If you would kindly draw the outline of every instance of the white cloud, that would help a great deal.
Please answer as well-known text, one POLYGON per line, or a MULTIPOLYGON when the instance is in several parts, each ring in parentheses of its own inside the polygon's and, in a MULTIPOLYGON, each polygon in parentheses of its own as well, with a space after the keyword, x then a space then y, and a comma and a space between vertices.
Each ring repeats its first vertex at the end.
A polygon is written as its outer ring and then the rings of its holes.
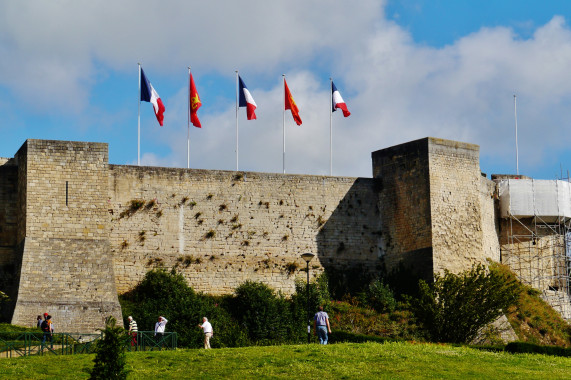
MULTIPOLYGON (((92 90, 110 71, 117 75, 132 76, 136 62, 141 61, 152 70, 154 84, 160 80, 176 82, 181 69, 192 63, 197 72, 231 76, 236 68, 247 70, 247 83, 258 105, 257 121, 246 121, 243 109, 240 114, 240 169, 282 172, 282 116, 283 92, 280 73, 287 72, 288 83, 301 112, 303 126, 297 127, 286 113, 286 171, 292 173, 329 174, 329 99, 328 76, 332 75, 352 113, 348 119, 334 113, 334 175, 371 176, 370 151, 428 136, 460 140, 481 145, 481 155, 487 162, 512 160, 513 154, 513 94, 517 92, 521 166, 532 169, 541 163, 559 166, 554 152, 564 152, 571 141, 567 132, 571 97, 571 29, 559 15, 536 30, 530 39, 521 39, 506 27, 484 28, 440 49, 416 44, 405 30, 385 18, 382 2, 371 0, 354 3, 334 0, 273 2, 249 1, 232 2, 124 1, 114 3, 60 0, 51 2, 35 1, 3 2, 0 7, 0 86, 16 94, 17 101, 31 106, 32 112, 64 113, 81 119, 101 112, 101 119, 108 125, 112 119, 93 99, 92 90)), ((191 167, 235 169, 235 113, 233 96, 217 95, 217 109, 204 107, 199 113, 204 129, 191 128, 191 167)), ((159 91, 168 108, 165 128, 143 126, 144 152, 154 143, 169 147, 162 153, 143 153, 143 163, 186 167, 186 89, 182 87, 173 95, 159 91)), ((11 108, 3 99, 3 109, 11 108)))
POLYGON ((38 107, 63 109, 67 112, 81 112, 89 100, 88 93, 97 74, 95 64, 102 64, 114 70, 130 71, 138 61, 159 68, 165 73, 176 72, 190 64, 201 69, 231 73, 238 67, 248 67, 261 73, 283 65, 305 65, 319 53, 358 41, 362 35, 363 27, 372 27, 376 18, 382 15, 382 2, 370 0, 361 2, 359 8, 342 1, 314 1, 262 2, 253 0, 236 2, 218 1, 167 1, 137 0, 115 2, 111 8, 106 1, 24 1, 0 3, 0 51, 4 58, 0 63, 0 84, 10 88, 21 100, 38 107))

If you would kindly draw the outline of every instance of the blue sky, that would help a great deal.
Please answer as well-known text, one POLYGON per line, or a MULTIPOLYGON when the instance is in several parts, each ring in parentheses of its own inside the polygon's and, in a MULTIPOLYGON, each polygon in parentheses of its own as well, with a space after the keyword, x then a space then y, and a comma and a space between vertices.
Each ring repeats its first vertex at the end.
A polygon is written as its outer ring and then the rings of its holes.
POLYGON ((203 105, 199 112, 203 129, 191 128, 191 168, 235 170, 235 69, 239 71, 258 105, 257 120, 247 122, 244 108, 239 113, 240 170, 282 172, 282 74, 286 74, 288 85, 299 107, 303 124, 299 128, 286 113, 286 169, 287 173, 329 174, 329 76, 333 78, 353 115, 346 119, 338 112, 333 115, 333 175, 371 177, 371 151, 429 136, 479 144, 483 173, 515 173, 515 150, 513 94, 517 94, 520 173, 543 179, 553 179, 570 169, 571 65, 571 3, 564 1, 503 1, 499 2, 418 0, 304 1, 171 1, 125 0, 108 7, 106 1, 60 0, 51 2, 26 0, 0 2, 0 150, 1 157, 12 157, 27 138, 108 142, 111 164, 137 164, 137 61, 142 63, 146 74, 166 105, 165 126, 159 128, 149 103, 141 103, 141 149, 143 165, 186 167, 186 104, 187 68, 190 64, 203 105))

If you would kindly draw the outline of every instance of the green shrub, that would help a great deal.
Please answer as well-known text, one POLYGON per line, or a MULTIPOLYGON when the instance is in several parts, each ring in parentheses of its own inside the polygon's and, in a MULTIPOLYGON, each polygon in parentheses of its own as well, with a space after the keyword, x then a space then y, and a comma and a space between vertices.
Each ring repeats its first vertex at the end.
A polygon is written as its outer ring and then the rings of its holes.
POLYGON ((97 342, 95 349, 96 355, 94 362, 95 363, 90 376, 90 380, 103 380, 126 379, 128 371, 124 368, 126 363, 125 346, 126 336, 125 331, 122 327, 118 326, 115 318, 111 316, 106 319, 105 329, 103 331, 103 338, 97 342))
POLYGON ((140 331, 153 331, 159 315, 168 319, 167 331, 178 332, 178 345, 182 347, 202 347, 203 337, 202 330, 198 329, 198 324, 202 322, 202 317, 206 316, 212 324, 215 333, 211 343, 213 347, 231 347, 247 345, 247 340, 237 324, 222 305, 225 301, 213 297, 201 294, 196 294, 192 288, 188 286, 183 276, 173 271, 169 272, 163 269, 156 269, 148 272, 140 283, 131 291, 120 297, 124 319, 131 315, 136 320, 140 331))
POLYGON ((380 280, 375 280, 368 286, 362 297, 365 304, 371 307, 380 313, 384 313, 391 312, 395 310, 397 305, 394 295, 392 291, 387 284, 385 284, 380 280))
POLYGON ((493 267, 488 270, 482 265, 477 265, 470 270, 456 275, 446 271, 443 276, 436 274, 432 286, 420 279, 419 283, 419 298, 411 300, 412 309, 416 317, 427 331, 432 341, 458 343, 466 343, 472 341, 476 336, 479 330, 496 319, 512 305, 516 303, 520 292, 520 286, 518 282, 505 276, 493 267))
POLYGON ((194 320, 198 322, 198 316, 194 315, 193 310, 195 306, 196 294, 187 284, 182 275, 159 268, 146 273, 142 281, 131 291, 121 297, 123 314, 125 321, 128 315, 132 315, 141 331, 153 331, 159 316, 163 316, 168 320, 166 331, 175 331, 179 334, 178 341, 181 346, 187 346, 192 339, 189 325, 191 321, 189 317, 194 316, 194 320))
POLYGON ((228 303, 231 313, 241 327, 247 332, 249 340, 261 345, 280 343, 286 342, 290 340, 292 329, 292 317, 288 301, 280 294, 276 294, 273 289, 262 283, 247 281, 235 289, 235 297, 228 303))

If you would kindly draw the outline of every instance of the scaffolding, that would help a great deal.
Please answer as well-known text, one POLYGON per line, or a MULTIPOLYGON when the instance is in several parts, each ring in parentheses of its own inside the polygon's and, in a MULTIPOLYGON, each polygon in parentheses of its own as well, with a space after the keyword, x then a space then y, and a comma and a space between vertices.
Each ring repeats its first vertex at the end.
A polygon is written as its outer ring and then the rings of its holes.
POLYGON ((557 180, 510 179, 499 181, 499 195, 501 222, 501 261, 512 269, 522 282, 540 291, 544 300, 551 304, 566 320, 571 320, 571 290, 570 286, 571 260, 571 183, 557 180))

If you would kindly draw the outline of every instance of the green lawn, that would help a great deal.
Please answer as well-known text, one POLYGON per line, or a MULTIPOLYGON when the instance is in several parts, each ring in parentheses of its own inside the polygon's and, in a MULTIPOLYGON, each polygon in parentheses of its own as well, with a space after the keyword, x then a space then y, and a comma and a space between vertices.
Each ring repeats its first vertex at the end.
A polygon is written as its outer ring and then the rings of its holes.
MULTIPOLYGON (((236 378, 242 379, 275 378, 298 379, 302 378, 339 379, 416 378, 421 379, 432 378, 523 379, 569 379, 571 375, 571 358, 564 358, 539 355, 496 353, 461 347, 433 344, 389 343, 355 343, 323 346, 311 345, 275 346, 204 350, 189 350, 131 353, 127 354, 128 367, 131 371, 129 378, 138 379, 164 379, 168 378, 203 379, 236 378)), ((89 377, 88 371, 92 366, 93 355, 58 356, 0 359, 0 379, 84 379, 89 377)))

